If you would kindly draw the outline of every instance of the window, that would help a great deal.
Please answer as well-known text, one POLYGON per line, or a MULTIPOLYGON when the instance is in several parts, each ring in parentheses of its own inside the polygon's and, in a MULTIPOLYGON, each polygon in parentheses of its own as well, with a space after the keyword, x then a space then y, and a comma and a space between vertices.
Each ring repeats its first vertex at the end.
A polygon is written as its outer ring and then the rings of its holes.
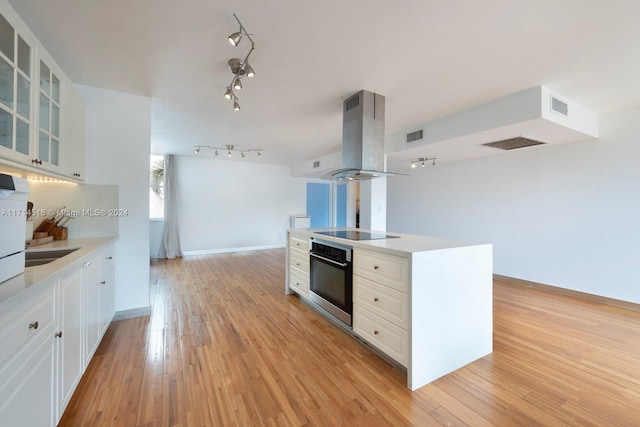
POLYGON ((150 202, 150 219, 164 219, 164 189, 163 185, 164 177, 164 161, 162 155, 150 155, 150 188, 149 192, 150 202))

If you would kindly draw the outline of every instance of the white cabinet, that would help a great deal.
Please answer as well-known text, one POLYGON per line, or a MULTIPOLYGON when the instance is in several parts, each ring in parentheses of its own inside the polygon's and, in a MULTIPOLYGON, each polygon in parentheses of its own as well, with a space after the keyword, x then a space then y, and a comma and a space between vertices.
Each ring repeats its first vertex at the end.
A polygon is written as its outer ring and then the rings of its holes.
POLYGON ((102 337, 106 331, 115 314, 115 272, 114 245, 110 245, 101 251, 100 258, 100 267, 101 277, 99 281, 99 284, 101 288, 100 335, 102 337))
POLYGON ((353 299, 354 303, 353 324, 353 331, 406 368, 408 361, 409 341, 408 326, 409 320, 408 315, 409 307, 408 288, 409 262, 408 258, 379 252, 369 251, 357 248, 354 253, 353 299))
POLYGON ((11 7, 5 2, 0 2, 0 162, 58 178, 66 176, 77 181, 84 181, 86 172, 86 105, 69 80, 11 7))
POLYGON ((101 289, 98 280, 98 265, 95 259, 93 259, 82 264, 82 282, 84 297, 84 351, 83 353, 85 369, 89 363, 100 341, 100 316, 102 301, 101 289))
POLYGON ((85 345, 84 353, 85 367, 87 367, 115 313, 115 279, 114 256, 114 245, 112 244, 103 249, 91 260, 83 263, 83 286, 85 298, 85 323, 85 345))
POLYGON ((288 240, 288 256, 287 285, 289 290, 293 291, 308 299, 309 291, 309 241, 308 237, 290 232, 288 240))
POLYGON ((64 174, 78 181, 84 181, 86 178, 86 155, 87 133, 87 117, 86 104, 83 98, 75 89, 72 84, 68 83, 65 87, 64 109, 63 120, 64 159, 64 174))
POLYGON ((33 43, 19 31, 11 13, 0 8, 0 156, 12 160, 28 165, 32 165, 31 160, 35 159, 34 148, 32 143, 34 110, 33 104, 36 78, 33 63, 35 49, 33 43))
POLYGON ((49 426, 54 425, 55 410, 54 379, 53 363, 54 359, 54 294, 55 283, 45 283, 40 290, 11 309, 0 317, 0 379, 0 424, 10 426, 49 426))
POLYGON ((57 326, 55 334, 57 378, 57 401, 56 422, 60 419, 84 371, 82 337, 82 321, 83 309, 82 286, 82 270, 77 270, 62 279, 58 287, 58 295, 57 326))
POLYGON ((33 285, 25 291, 24 299, 0 313, 0 400, 0 426, 51 426, 57 424, 70 400, 115 311, 115 293, 114 245, 110 244, 77 261, 85 261, 82 266, 33 285))

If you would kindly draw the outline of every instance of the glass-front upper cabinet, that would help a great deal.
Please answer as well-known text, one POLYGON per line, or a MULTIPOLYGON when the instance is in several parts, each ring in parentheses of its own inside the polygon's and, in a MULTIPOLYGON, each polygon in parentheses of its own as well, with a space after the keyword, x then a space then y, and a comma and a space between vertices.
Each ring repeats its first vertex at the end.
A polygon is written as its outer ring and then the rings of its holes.
POLYGON ((30 135, 32 123, 31 93, 33 72, 32 65, 32 48, 15 30, 13 26, 0 14, 0 156, 23 162, 29 162, 34 155, 30 141, 30 135))
POLYGON ((61 94, 61 83, 59 78, 42 59, 39 62, 39 98, 38 155, 38 159, 42 161, 56 166, 60 165, 61 142, 60 139, 60 116, 61 94))

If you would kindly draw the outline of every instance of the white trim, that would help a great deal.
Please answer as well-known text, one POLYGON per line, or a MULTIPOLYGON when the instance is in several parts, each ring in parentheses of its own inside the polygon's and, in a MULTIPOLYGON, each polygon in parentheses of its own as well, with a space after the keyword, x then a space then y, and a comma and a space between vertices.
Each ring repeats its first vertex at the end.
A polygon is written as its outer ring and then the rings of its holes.
POLYGON ((112 320, 112 321, 116 321, 128 319, 132 318, 141 317, 147 316, 151 314, 151 306, 147 306, 143 307, 135 308, 131 309, 123 310, 116 312, 112 320))
POLYGON ((183 255, 186 256, 202 255, 215 254, 237 252, 263 250, 280 248, 284 248, 286 245, 267 245, 265 246, 239 247, 237 248, 228 248, 205 250, 183 251, 183 255))

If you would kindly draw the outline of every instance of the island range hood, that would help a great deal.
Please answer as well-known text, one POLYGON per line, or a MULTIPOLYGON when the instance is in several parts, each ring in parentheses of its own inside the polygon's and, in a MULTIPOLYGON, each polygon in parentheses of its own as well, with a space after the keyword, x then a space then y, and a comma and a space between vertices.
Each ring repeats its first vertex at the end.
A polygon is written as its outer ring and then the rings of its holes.
POLYGON ((366 180, 380 177, 393 176, 399 174, 384 171, 385 162, 384 153, 385 121, 385 100, 384 96, 363 90, 343 101, 343 135, 342 168, 325 174, 322 178, 336 181, 347 180, 366 180))

